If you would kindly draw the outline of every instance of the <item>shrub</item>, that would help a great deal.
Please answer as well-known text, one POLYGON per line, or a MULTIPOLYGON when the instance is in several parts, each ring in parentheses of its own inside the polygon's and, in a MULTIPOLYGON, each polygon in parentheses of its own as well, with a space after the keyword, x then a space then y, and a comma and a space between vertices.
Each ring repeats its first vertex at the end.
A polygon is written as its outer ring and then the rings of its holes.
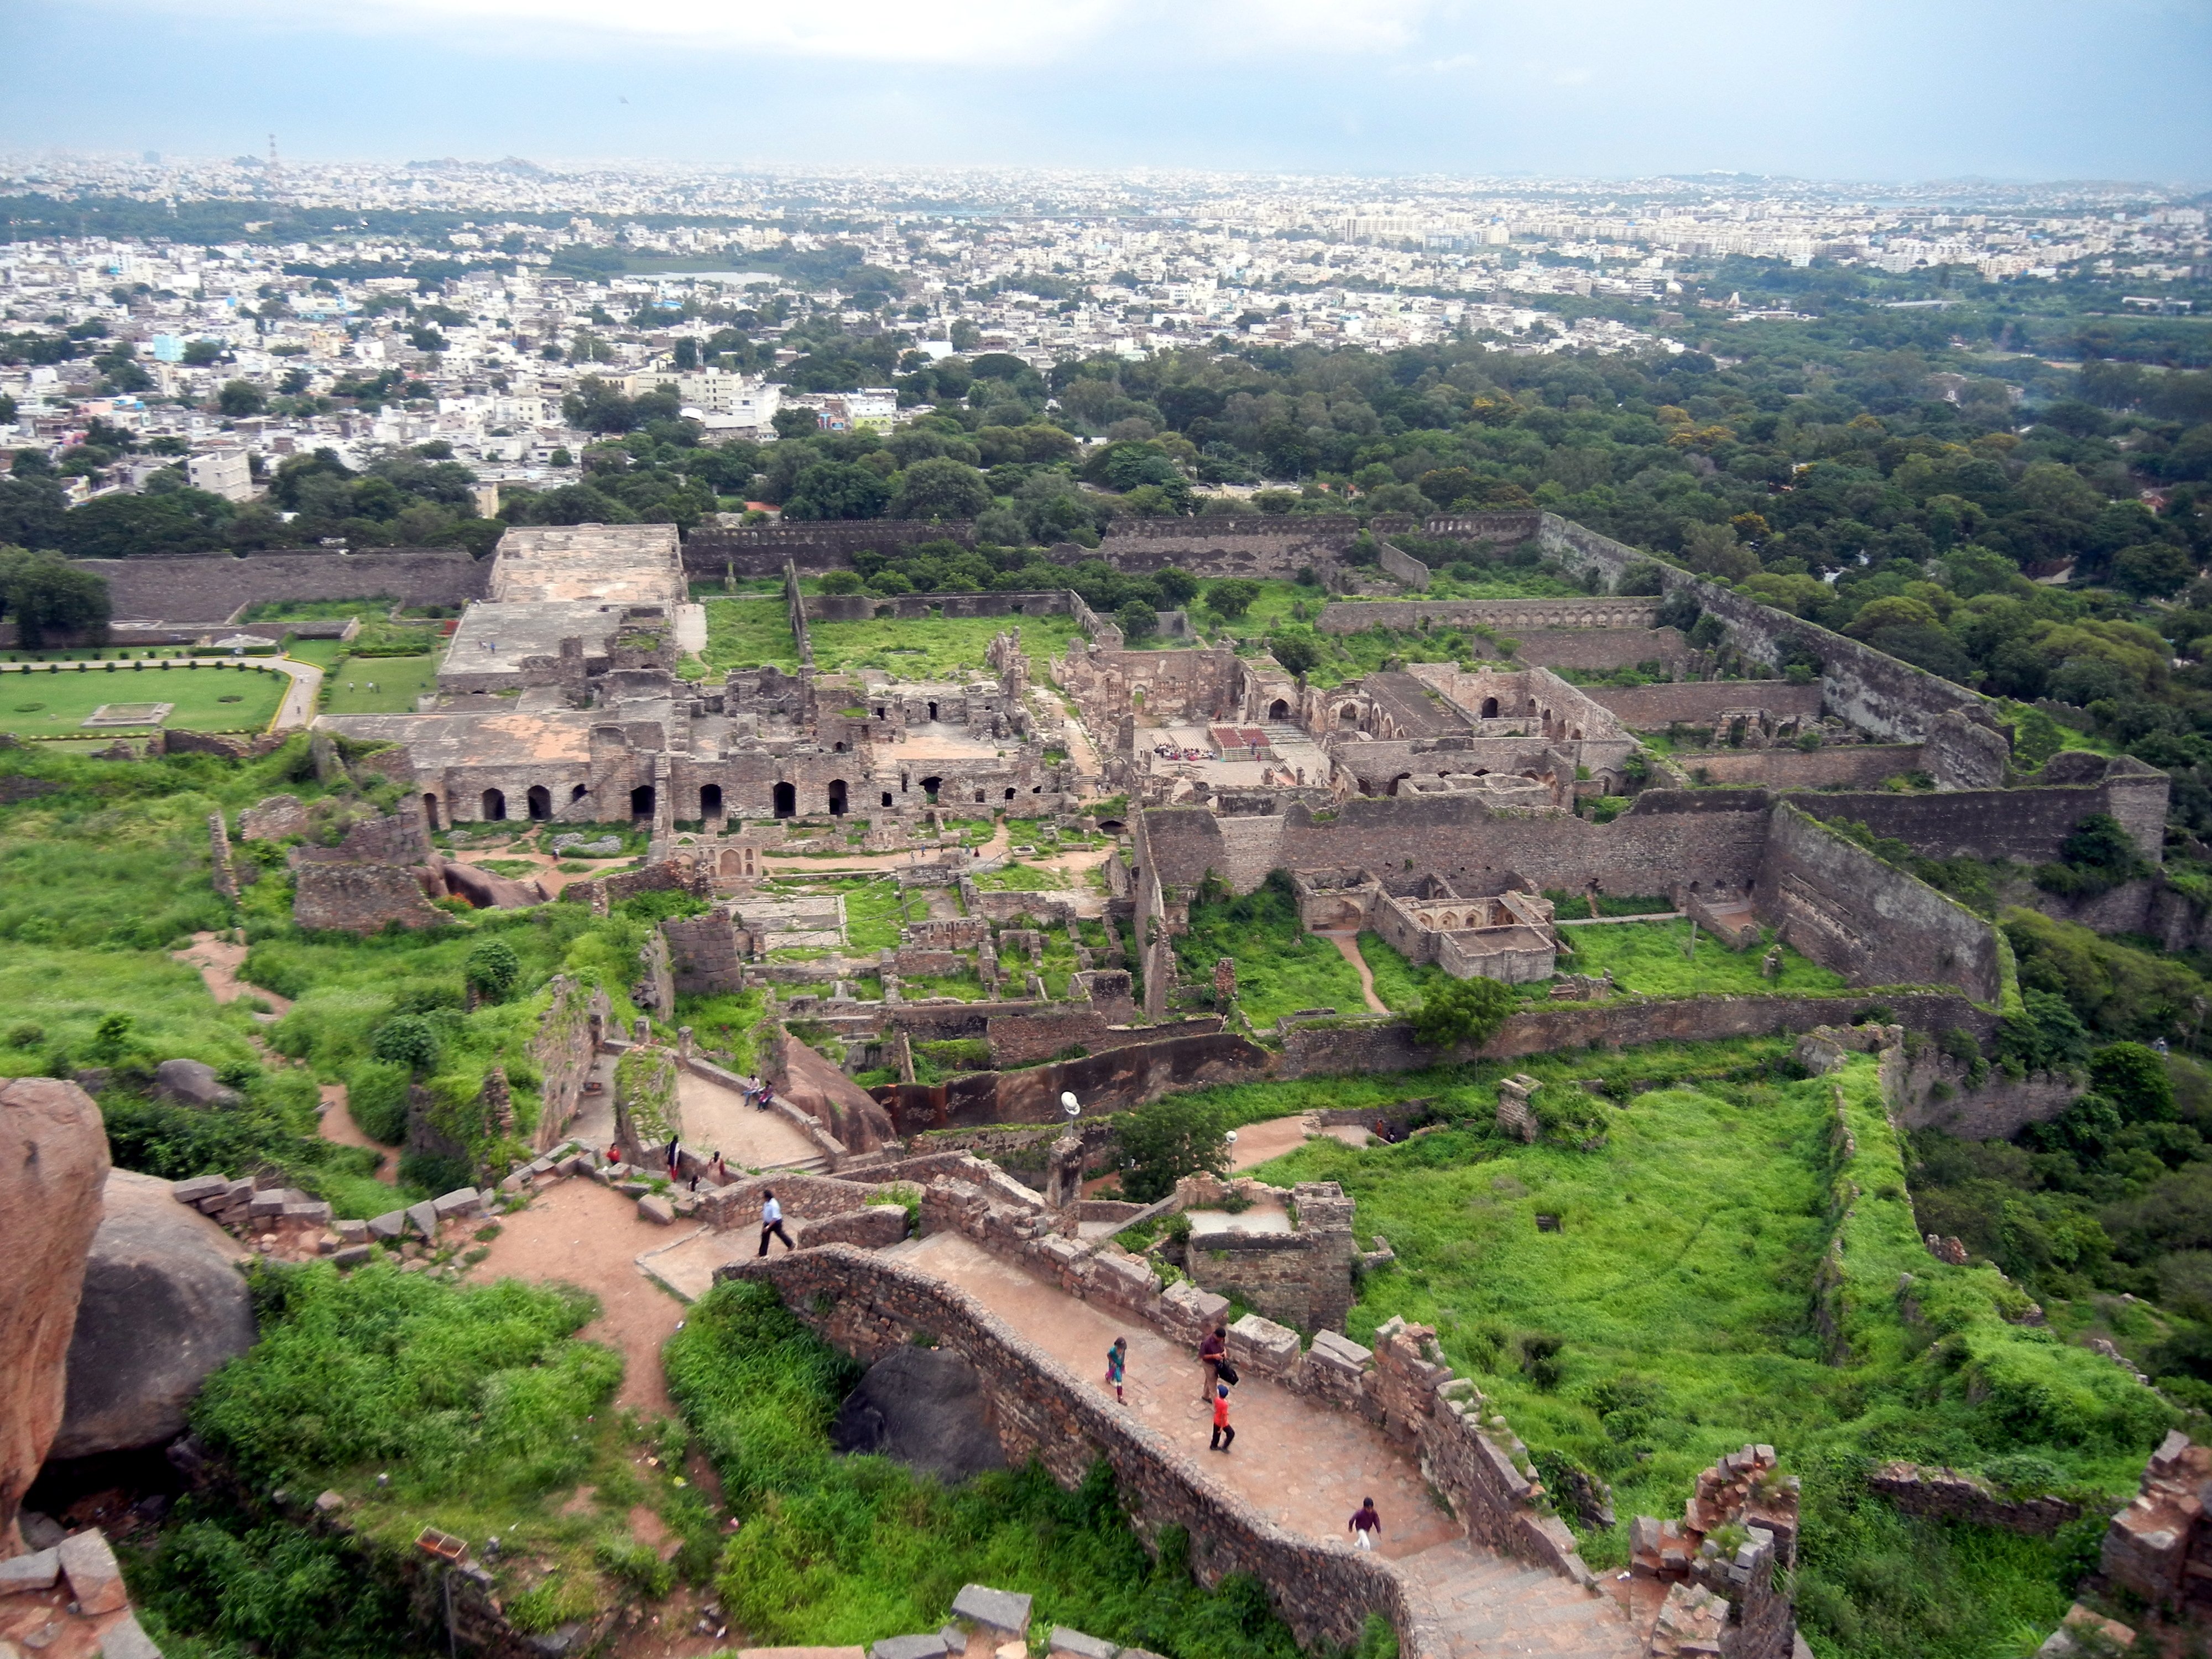
POLYGON ((1182 1176, 1202 1172, 1221 1175, 1228 1169, 1225 1124, 1219 1110, 1188 1095, 1169 1095, 1117 1118, 1116 1136, 1121 1152, 1130 1165, 1122 1175, 1121 1186, 1130 1201, 1149 1204, 1167 1196, 1182 1176))
POLYGON ((372 1052, 376 1059, 404 1066, 418 1075, 436 1071, 441 1059, 441 1048, 436 1030, 429 1020, 419 1015, 402 1015, 388 1020, 378 1029, 372 1042, 372 1052))
POLYGON ((354 1067, 348 1082, 348 1109, 356 1126, 371 1139, 386 1146, 397 1146, 405 1140, 410 1074, 406 1066, 386 1060, 371 1060, 354 1067))
POLYGON ((1463 1045, 1479 1047, 1497 1033, 1517 1004, 1511 987, 1487 978, 1444 981, 1429 991, 1411 1018, 1415 1041, 1430 1047, 1448 1048, 1463 1045))
POLYGON ((465 964, 465 978, 486 1001, 503 1002, 512 994, 521 977, 521 963, 512 947, 501 939, 493 938, 482 940, 471 950, 465 964))

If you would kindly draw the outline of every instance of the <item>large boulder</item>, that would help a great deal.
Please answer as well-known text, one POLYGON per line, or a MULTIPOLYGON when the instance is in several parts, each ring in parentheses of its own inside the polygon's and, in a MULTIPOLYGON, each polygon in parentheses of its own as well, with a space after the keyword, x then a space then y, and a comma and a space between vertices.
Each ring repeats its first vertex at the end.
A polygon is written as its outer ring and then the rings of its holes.
POLYGON ((242 810, 239 816, 239 839, 243 842, 281 840, 306 834, 309 827, 308 811, 296 796, 283 794, 263 799, 256 806, 242 810))
POLYGON ((1003 1449, 987 1418, 979 1378, 968 1359, 953 1351, 907 1346, 895 1349, 872 1365, 842 1405, 831 1427, 832 1445, 842 1453, 884 1455, 951 1485, 978 1473, 1007 1467, 1003 1449))
POLYGON ((256 1334, 247 1285, 234 1264, 240 1248, 215 1222, 173 1198, 170 1182, 118 1169, 106 1176, 104 1216, 93 1239, 68 1359, 66 1410, 50 1455, 76 1457, 164 1443, 184 1431, 186 1410, 209 1373, 252 1346, 256 1334))
POLYGON ((547 902, 546 892, 536 879, 518 882, 459 861, 447 861, 442 864, 442 878, 450 895, 463 899, 477 908, 525 908, 547 902))
POLYGON ((108 1157, 102 1119, 94 1100, 73 1083, 49 1079, 19 1079, 0 1083, 0 1306, 7 1314, 0 1322, 0 1557, 20 1548, 16 1521, 23 1495, 36 1476, 64 1415, 65 1370, 89 1249, 100 1220, 108 1157))
POLYGON ((203 1109, 236 1105, 243 1097, 221 1083, 214 1068, 201 1060, 179 1058, 161 1061, 155 1070, 155 1091, 160 1097, 182 1105, 203 1109))

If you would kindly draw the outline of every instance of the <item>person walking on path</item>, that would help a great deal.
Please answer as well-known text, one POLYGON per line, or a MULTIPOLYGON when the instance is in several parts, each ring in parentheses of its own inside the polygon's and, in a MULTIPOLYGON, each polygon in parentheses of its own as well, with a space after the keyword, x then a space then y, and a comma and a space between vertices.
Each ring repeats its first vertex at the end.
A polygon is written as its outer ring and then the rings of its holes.
POLYGON ((1372 1496, 1364 1498, 1361 1507, 1349 1518, 1348 1526, 1356 1547, 1364 1550, 1372 1550, 1381 1530, 1381 1524, 1372 1496))
POLYGON ((1203 1376, 1202 1403, 1212 1403, 1219 1379, 1219 1366, 1226 1356, 1225 1328, 1218 1326, 1201 1341, 1198 1355, 1203 1376))
POLYGON ((1216 1383, 1213 1404, 1212 1431, 1209 1449, 1226 1454, 1231 1451, 1237 1431, 1230 1423, 1228 1385, 1216 1383))
POLYGON ((678 1140, 672 1137, 667 1144, 665 1153, 667 1174, 672 1180, 678 1178, 681 1172, 681 1151, 678 1140))
POLYGON ((714 1155, 713 1163, 713 1185, 719 1187, 728 1184, 727 1167, 723 1158, 717 1149, 714 1155))
POLYGON ((1126 1403, 1123 1385, 1127 1346, 1127 1337, 1117 1337, 1108 1352, 1104 1382, 1114 1389, 1118 1403, 1126 1403))
POLYGON ((764 1192, 762 1210, 762 1227, 758 1256, 764 1257, 768 1255, 771 1237, 781 1238, 785 1244, 787 1251, 795 1249, 795 1245, 785 1229, 781 1207, 772 1190, 764 1192))

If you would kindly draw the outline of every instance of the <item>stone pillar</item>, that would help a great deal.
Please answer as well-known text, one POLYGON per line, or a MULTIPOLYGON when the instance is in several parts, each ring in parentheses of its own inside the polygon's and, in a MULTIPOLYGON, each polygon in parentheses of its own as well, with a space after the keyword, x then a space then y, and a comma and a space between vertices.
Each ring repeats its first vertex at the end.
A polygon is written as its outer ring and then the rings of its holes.
POLYGON ((1081 1138, 1071 1133, 1054 1141, 1049 1149, 1044 1196, 1047 1205, 1054 1209, 1069 1209, 1079 1200, 1085 1151, 1081 1138))
POLYGON ((649 1017, 640 1015, 635 1022, 635 1042, 641 1046, 649 1045, 653 1041, 651 1020, 649 1017))
POLYGON ((695 1054, 694 1029, 689 1026, 679 1027, 678 1033, 679 1056, 685 1060, 692 1059, 695 1054))
POLYGON ((1237 993, 1236 965, 1233 957, 1224 957, 1218 959, 1213 970, 1213 989, 1216 1006, 1225 1012, 1235 1002, 1237 993))
POLYGON ((1534 1143, 1538 1138, 1539 1126, 1528 1102, 1540 1085, 1537 1080, 1526 1074, 1517 1074, 1500 1081, 1496 1121, 1500 1131, 1516 1137, 1526 1143, 1534 1143))
POLYGON ((231 846, 223 814, 217 812, 209 816, 211 861, 211 879, 216 890, 227 900, 235 902, 239 895, 239 888, 232 860, 231 846))

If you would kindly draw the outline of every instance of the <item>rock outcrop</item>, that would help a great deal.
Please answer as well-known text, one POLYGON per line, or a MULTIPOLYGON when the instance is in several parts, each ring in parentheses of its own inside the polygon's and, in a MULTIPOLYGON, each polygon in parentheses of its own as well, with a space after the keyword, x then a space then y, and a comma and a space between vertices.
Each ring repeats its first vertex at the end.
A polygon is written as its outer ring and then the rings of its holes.
POLYGON ((0 1322, 0 1557, 20 1547, 16 1519, 23 1496, 40 1469, 64 1414, 65 1370, 89 1248, 100 1224, 108 1158, 102 1120, 94 1099, 72 1083, 46 1079, 18 1079, 0 1085, 0 1304, 9 1313, 0 1322))
POLYGON ((182 1105, 204 1109, 235 1105, 243 1099, 239 1092, 222 1085, 213 1067, 200 1060, 179 1058, 161 1061, 155 1072, 155 1091, 160 1097, 182 1105))
POLYGON ((91 1244, 68 1363, 65 1412, 49 1455, 73 1457, 161 1443, 183 1431, 188 1406, 210 1372, 252 1346, 256 1332, 246 1284, 234 1266, 240 1247, 215 1221, 174 1200, 171 1182, 116 1169, 106 1179, 104 1214, 91 1244))
POLYGON ((980 1381, 967 1358, 951 1350, 908 1347, 896 1349, 874 1364, 842 1406, 830 1430, 833 1446, 847 1454, 885 1455, 951 1485, 977 1473, 1006 1467, 1003 1449, 986 1415, 980 1381))

